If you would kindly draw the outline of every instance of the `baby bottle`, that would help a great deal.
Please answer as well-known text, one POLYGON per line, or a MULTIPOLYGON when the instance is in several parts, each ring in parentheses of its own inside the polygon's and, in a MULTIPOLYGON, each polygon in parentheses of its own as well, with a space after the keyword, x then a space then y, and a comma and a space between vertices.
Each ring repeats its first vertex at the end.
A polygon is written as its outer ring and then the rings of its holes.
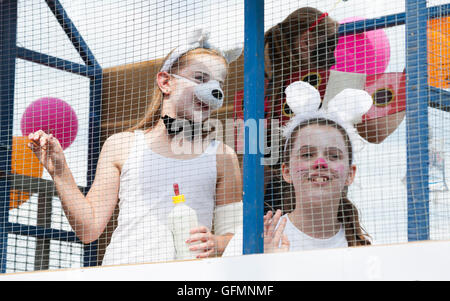
POLYGON ((168 226, 171 230, 173 235, 174 243, 176 251, 176 259, 192 259, 196 257, 196 252, 189 251, 189 245, 185 242, 190 236, 190 229, 198 227, 198 221, 196 212, 185 203, 184 195, 179 195, 179 188, 177 183, 173 185, 175 194, 172 198, 174 205, 174 207, 168 216, 168 226))

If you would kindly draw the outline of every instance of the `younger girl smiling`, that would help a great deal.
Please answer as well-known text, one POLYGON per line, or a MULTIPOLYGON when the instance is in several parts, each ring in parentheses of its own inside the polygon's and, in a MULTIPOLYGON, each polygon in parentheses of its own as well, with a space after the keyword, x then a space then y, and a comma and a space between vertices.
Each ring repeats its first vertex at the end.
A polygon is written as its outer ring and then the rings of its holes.
MULTIPOLYGON (((368 236, 362 228, 359 221, 358 210, 347 197, 347 190, 354 180, 356 168, 353 162, 354 146, 360 139, 354 127, 371 107, 372 99, 365 91, 350 89, 346 89, 326 103, 321 103, 320 93, 308 83, 300 81, 287 86, 286 93, 287 103, 295 114, 287 124, 283 133, 285 140, 283 152, 282 175, 283 179, 292 186, 295 209, 291 212, 282 216, 281 210, 277 210, 275 214, 270 210, 264 217, 264 253, 318 249, 367 245, 371 244, 368 236)), ((242 254, 242 232, 235 235, 225 251, 225 256, 242 254)))
POLYGON ((362 90, 347 89, 343 91, 327 103, 323 103, 320 110, 320 97, 317 90, 305 82, 296 82, 287 88, 286 92, 289 105, 296 114, 287 125, 284 132, 285 139, 284 152, 284 160, 282 166, 282 175, 284 180, 293 185, 295 204, 295 209, 281 218, 281 211, 277 211, 274 217, 271 212, 265 218, 266 252, 278 251, 281 234, 284 228, 284 243, 280 246, 285 249, 288 239, 291 250, 304 250, 324 248, 333 248, 364 245, 370 245, 370 240, 361 226, 359 221, 358 210, 347 197, 347 192, 355 177, 356 167, 353 162, 353 148, 358 139, 356 131, 353 126, 359 122, 363 114, 369 110, 372 102, 370 96, 362 90), (274 226, 279 224, 278 229, 274 226))

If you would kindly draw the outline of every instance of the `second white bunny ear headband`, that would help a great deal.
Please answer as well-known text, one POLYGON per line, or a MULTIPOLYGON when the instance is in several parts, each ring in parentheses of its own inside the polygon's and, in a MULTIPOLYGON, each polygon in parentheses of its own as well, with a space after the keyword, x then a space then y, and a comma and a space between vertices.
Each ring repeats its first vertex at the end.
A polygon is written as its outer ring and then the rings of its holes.
POLYGON ((284 128, 283 135, 286 140, 284 150, 286 151, 287 145, 294 130, 301 124, 310 120, 323 119, 333 121, 342 127, 347 133, 353 146, 358 141, 363 141, 355 129, 355 125, 362 121, 362 116, 369 111, 372 105, 372 98, 366 91, 357 89, 345 89, 329 100, 324 100, 321 107, 321 97, 319 91, 308 83, 302 81, 298 81, 289 85, 285 90, 286 98, 286 102, 294 114, 284 128))
POLYGON ((175 62, 184 54, 194 49, 199 48, 212 49, 219 52, 227 61, 229 63, 237 60, 242 53, 243 48, 241 45, 237 45, 233 48, 225 51, 223 51, 211 44, 210 40, 209 42, 210 33, 202 29, 197 29, 192 33, 188 39, 187 44, 177 47, 166 60, 160 70, 161 71, 169 72, 170 69, 175 62))

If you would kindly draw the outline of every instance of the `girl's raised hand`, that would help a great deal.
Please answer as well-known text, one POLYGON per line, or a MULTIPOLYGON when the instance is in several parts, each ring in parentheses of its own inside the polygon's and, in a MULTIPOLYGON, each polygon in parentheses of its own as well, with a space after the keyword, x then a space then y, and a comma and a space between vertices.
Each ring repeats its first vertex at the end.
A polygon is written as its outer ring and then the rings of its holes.
POLYGON ((264 253, 276 253, 289 251, 290 243, 286 235, 283 233, 287 222, 287 218, 283 218, 277 227, 279 221, 281 217, 281 210, 277 210, 274 216, 272 211, 270 211, 265 215, 263 219, 264 223, 264 253))
POLYGON ((32 150, 46 170, 47 170, 52 177, 59 174, 62 174, 66 162, 65 161, 63 150, 58 140, 51 134, 47 134, 41 130, 29 134, 27 138, 31 141, 27 146, 32 150))

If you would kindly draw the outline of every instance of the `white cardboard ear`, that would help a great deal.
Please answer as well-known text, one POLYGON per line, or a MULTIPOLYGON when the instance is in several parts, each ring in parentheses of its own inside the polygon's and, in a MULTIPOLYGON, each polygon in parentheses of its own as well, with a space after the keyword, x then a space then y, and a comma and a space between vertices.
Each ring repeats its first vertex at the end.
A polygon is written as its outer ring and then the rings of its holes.
POLYGON ((200 28, 195 30, 188 36, 187 41, 188 45, 193 45, 191 44, 199 43, 199 46, 202 47, 206 47, 208 46, 203 44, 209 43, 208 42, 210 34, 209 32, 201 28, 200 28))
POLYGON ((242 44, 238 44, 233 47, 233 48, 223 51, 223 54, 228 63, 230 63, 237 60, 241 55, 243 51, 243 47, 242 44))
POLYGON ((286 97, 286 101, 289 107, 293 113, 297 115, 302 114, 309 112, 316 112, 320 105, 321 99, 319 91, 312 86, 308 83, 301 81, 296 81, 288 86, 285 90, 286 97))
POLYGON ((343 121, 348 122, 352 124, 359 124, 362 120, 362 116, 369 111, 372 105, 372 99, 370 95, 365 91, 357 89, 345 89, 328 102, 328 106, 327 111, 329 113, 338 115, 343 121))
POLYGON ((366 74, 355 73, 343 72, 334 70, 330 70, 330 74, 327 82, 327 86, 322 106, 322 108, 327 109, 328 102, 343 90, 347 88, 354 89, 364 90, 366 81, 366 74))

